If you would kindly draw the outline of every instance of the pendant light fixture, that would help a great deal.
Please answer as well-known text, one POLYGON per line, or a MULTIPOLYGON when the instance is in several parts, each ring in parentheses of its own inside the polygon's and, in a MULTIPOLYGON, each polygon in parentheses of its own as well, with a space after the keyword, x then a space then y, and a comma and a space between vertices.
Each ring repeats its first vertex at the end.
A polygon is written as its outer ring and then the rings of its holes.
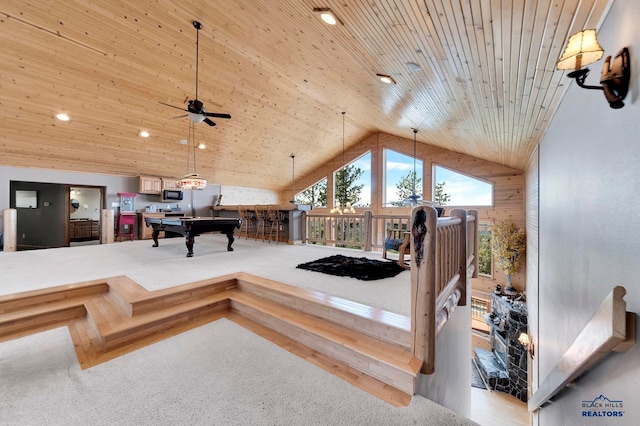
POLYGON ((187 164, 186 173, 183 178, 179 179, 176 183, 177 187, 186 190, 201 190, 205 188, 207 184, 207 180, 201 177, 197 174, 196 159, 196 155, 197 145, 195 139, 195 123, 189 119, 189 138, 187 142, 187 164), (190 173, 190 151, 193 150, 193 173, 190 173))
POLYGON ((292 197, 290 203, 294 204, 296 203, 295 196, 295 157, 294 153, 291 153, 289 157, 292 159, 292 197))
POLYGON ((416 160, 417 154, 416 150, 417 145, 417 141, 416 139, 418 130, 414 128, 412 130, 414 134, 413 153, 413 176, 412 195, 409 196, 405 202, 405 203, 410 205, 415 206, 422 203, 420 195, 416 194, 416 182, 417 178, 416 165, 416 160))
POLYGON ((344 174, 346 173, 345 156, 345 116, 346 112, 343 111, 342 114, 343 118, 342 129, 342 148, 343 180, 342 184, 343 190, 343 199, 345 203, 344 207, 341 206, 340 200, 336 198, 335 203, 335 207, 329 212, 332 214, 356 214, 355 210, 347 199, 347 189, 344 183, 344 174))

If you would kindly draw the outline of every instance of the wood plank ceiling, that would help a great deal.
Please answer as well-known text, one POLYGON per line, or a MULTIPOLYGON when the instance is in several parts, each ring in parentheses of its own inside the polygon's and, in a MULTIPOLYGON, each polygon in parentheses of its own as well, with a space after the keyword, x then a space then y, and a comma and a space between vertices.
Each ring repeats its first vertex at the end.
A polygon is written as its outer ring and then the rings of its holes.
POLYGON ((195 126, 195 140, 208 146, 197 152, 197 171, 213 183, 281 190, 291 185, 290 153, 296 154, 296 174, 303 175, 342 152, 342 111, 346 111, 345 143, 347 147, 374 133, 383 132, 412 139, 411 127, 419 129, 419 141, 523 170, 533 149, 540 140, 570 80, 554 68, 569 35, 581 29, 598 27, 613 0, 389 0, 351 1, 325 0, 180 0, 38 0, 3 0, 0 9, 0 165, 45 168, 125 175, 182 176, 187 170, 187 147, 178 142, 188 137, 189 118, 171 119, 181 112, 158 102, 186 107, 185 101, 195 97, 196 20, 201 21, 198 96, 208 111, 230 113, 232 120, 217 119, 215 128, 202 123, 195 126), (326 26, 313 11, 314 7, 330 7, 344 25, 326 26), (391 75, 398 84, 386 85, 377 80, 376 73, 391 75), (62 123, 53 117, 62 110, 72 118, 62 123), (143 129, 152 135, 144 140, 138 135, 143 129), (419 71, 408 68, 409 61, 419 65, 419 71))

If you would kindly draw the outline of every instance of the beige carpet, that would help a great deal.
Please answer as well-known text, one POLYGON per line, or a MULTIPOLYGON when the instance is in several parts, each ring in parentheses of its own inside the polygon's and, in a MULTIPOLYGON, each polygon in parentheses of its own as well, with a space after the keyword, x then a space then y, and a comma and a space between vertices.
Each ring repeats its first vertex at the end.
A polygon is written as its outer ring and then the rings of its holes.
POLYGON ((18 252, 0 252, 0 295, 118 275, 127 275, 149 290, 156 290, 221 275, 243 271, 297 286, 320 291, 406 315, 410 314, 410 274, 407 270, 392 278, 367 282, 345 277, 337 277, 295 268, 298 264, 311 261, 334 254, 381 259, 380 252, 369 252, 304 245, 295 246, 240 239, 235 239, 233 252, 226 252, 226 236, 219 234, 209 234, 196 237, 193 258, 187 258, 184 238, 161 239, 159 247, 153 249, 151 240, 130 241, 106 245, 98 245, 18 252))
MULTIPOLYGON (((143 424, 262 425, 454 425, 474 423, 419 396, 414 397, 409 407, 396 409, 235 324, 223 319, 145 348, 87 370, 80 370, 67 329, 62 328, 0 344, 0 395, 2 424, 15 425, 143 424)), ((237 239, 234 252, 226 252, 226 237, 218 235, 207 235, 196 238, 194 258, 186 258, 186 249, 181 238, 161 240, 159 248, 152 248, 149 240, 113 244, 12 253, 0 252, 0 295, 121 274, 127 275, 149 289, 153 290, 233 272, 244 271, 307 288, 314 289, 405 314, 409 311, 409 272, 403 272, 394 278, 367 282, 295 269, 297 264, 340 252, 322 247, 277 245, 237 239)), ((345 251, 350 255, 380 258, 380 254, 345 251)))

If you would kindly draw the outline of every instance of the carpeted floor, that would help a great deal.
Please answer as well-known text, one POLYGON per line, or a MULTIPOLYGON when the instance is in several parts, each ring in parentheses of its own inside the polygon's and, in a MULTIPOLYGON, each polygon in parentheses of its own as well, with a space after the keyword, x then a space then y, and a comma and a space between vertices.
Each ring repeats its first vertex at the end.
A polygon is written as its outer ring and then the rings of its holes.
POLYGON ((421 397, 414 397, 409 407, 395 408, 226 319, 222 319, 84 371, 79 368, 69 336, 64 328, 0 344, 0 368, 3 384, 0 388, 3 425, 313 425, 470 425, 474 423, 421 397))
MULTIPOLYGON (((409 407, 395 408, 227 320, 219 320, 87 370, 80 370, 68 330, 61 328, 0 344, 0 393, 2 425, 79 425, 83 424, 158 425, 222 424, 227 425, 467 425, 473 422, 419 396, 414 397, 409 407)), ((11 253, 0 251, 0 295, 123 274, 154 290, 239 271, 244 271, 309 289, 321 291, 402 314, 409 315, 410 275, 402 274, 392 278, 365 282, 344 277, 330 277, 297 269, 295 265, 337 253, 380 259, 380 253, 330 249, 321 247, 278 245, 239 239, 234 244, 235 252, 226 252, 226 236, 215 234, 198 237, 194 247, 195 257, 187 258, 183 239, 161 240, 159 248, 151 248, 152 241, 137 241, 112 244, 11 253)))

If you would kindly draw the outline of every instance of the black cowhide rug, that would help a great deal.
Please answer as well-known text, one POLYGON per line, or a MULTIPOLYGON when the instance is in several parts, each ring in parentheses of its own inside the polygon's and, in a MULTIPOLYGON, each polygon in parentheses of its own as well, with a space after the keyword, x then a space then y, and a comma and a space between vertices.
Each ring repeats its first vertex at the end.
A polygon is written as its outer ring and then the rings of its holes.
POLYGON ((339 255, 334 255, 306 263, 298 264, 297 268, 319 272, 339 276, 345 276, 367 281, 393 277, 397 275, 405 269, 393 261, 384 261, 374 260, 363 257, 358 258, 339 255))

